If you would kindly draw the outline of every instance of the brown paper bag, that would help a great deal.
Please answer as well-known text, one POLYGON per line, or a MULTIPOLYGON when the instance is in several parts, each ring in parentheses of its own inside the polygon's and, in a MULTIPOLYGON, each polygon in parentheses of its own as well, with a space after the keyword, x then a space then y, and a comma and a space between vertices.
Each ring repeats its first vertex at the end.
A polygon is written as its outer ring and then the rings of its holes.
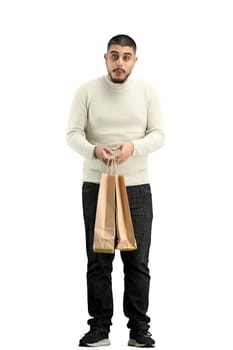
POLYGON ((128 200, 128 197, 125 185, 124 176, 115 174, 116 192, 116 230, 117 238, 116 249, 121 250, 137 250, 137 245, 135 237, 128 200))
POLYGON ((124 176, 117 174, 118 170, 116 164, 112 162, 111 166, 107 166, 107 172, 101 175, 97 204, 94 234, 93 248, 94 252, 105 253, 114 253, 114 249, 123 250, 133 250, 137 249, 137 246, 132 223, 127 193, 125 185, 124 176))
POLYGON ((95 252, 106 253, 113 253, 115 246, 115 176, 104 172, 101 176, 98 196, 96 214, 94 233, 93 249, 95 252))

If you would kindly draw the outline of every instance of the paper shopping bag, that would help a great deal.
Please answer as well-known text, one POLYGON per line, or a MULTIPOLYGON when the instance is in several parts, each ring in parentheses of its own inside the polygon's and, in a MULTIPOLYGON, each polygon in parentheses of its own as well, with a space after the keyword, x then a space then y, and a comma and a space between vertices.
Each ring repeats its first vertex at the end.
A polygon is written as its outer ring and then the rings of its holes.
POLYGON ((101 253, 113 253, 115 246, 115 176, 104 172, 101 176, 98 196, 96 214, 95 225, 94 230, 93 251, 101 253))
POLYGON ((116 230, 117 240, 115 248, 119 250, 137 250, 137 244, 134 233, 134 230, 131 217, 130 209, 129 205, 127 192, 126 190, 124 176, 116 174, 115 176, 116 192, 116 230))

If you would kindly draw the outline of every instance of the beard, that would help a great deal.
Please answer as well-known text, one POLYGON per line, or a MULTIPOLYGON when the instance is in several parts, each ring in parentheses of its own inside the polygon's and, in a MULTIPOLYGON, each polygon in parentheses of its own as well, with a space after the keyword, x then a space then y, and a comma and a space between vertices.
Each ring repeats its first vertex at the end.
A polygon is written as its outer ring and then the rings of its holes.
POLYGON ((114 78, 112 74, 109 72, 109 75, 110 79, 113 83, 120 84, 124 83, 128 78, 130 74, 130 73, 125 75, 124 78, 114 78))

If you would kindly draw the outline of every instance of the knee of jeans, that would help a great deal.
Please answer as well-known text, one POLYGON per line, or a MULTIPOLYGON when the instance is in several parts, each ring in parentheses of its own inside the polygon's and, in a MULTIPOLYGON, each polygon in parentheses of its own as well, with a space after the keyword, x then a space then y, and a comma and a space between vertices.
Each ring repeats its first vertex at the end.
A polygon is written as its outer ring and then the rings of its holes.
POLYGON ((113 266, 112 261, 113 263, 114 254, 110 254, 94 253, 92 259, 89 260, 88 265, 88 272, 91 273, 96 273, 107 274, 112 272, 113 266))

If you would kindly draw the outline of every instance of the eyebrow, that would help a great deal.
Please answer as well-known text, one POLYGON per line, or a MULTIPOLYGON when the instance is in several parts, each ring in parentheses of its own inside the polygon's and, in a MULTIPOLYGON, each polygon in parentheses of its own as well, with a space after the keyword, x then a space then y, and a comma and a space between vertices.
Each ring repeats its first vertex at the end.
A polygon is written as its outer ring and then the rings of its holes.
MULTIPOLYGON (((133 56, 134 55, 130 52, 125 52, 122 54, 127 55, 133 56)), ((114 50, 110 51, 111 55, 112 53, 119 54, 119 51, 114 50)))

